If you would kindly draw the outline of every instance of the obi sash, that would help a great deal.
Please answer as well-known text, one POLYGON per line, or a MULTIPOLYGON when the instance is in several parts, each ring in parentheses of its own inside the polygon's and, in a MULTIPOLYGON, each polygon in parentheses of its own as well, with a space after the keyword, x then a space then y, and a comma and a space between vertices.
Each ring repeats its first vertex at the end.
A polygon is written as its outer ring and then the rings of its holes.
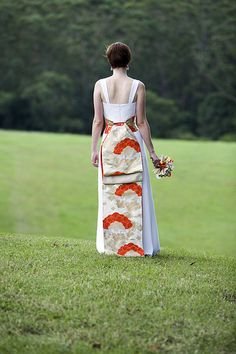
POLYGON ((105 119, 106 124, 104 132, 106 135, 101 145, 100 155, 101 161, 103 184, 128 183, 142 181, 143 175, 142 157, 140 145, 134 133, 138 130, 134 120, 135 116, 133 116, 124 122, 114 122, 108 119, 105 119))

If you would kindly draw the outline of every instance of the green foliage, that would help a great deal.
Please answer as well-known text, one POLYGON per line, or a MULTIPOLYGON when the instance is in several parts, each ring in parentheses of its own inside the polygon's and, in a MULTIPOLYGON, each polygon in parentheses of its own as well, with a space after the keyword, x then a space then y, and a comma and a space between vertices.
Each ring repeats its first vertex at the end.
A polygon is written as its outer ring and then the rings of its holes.
POLYGON ((46 130, 47 128, 51 130, 50 124, 57 120, 60 120, 62 114, 68 116, 72 113, 73 109, 72 105, 73 83, 65 74, 61 74, 53 72, 46 71, 41 73, 38 77, 36 77, 33 83, 28 85, 22 89, 21 98, 29 101, 31 105, 31 116, 33 120, 32 127, 39 130, 46 130))
POLYGON ((35 0, 0 0, 0 45, 1 49, 0 68, 1 81, 0 90, 5 95, 12 94, 12 99, 3 105, 0 115, 0 127, 18 129, 34 129, 91 133, 93 106, 92 94, 95 81, 110 74, 110 68, 104 57, 105 45, 118 40, 127 43, 133 52, 129 75, 144 82, 147 89, 158 96, 158 101, 150 96, 152 106, 148 109, 154 127, 153 136, 176 138, 184 136, 192 138, 197 137, 218 139, 222 136, 236 131, 234 119, 236 115, 235 73, 234 62, 236 51, 234 44, 235 32, 235 3, 231 0, 198 0, 189 2, 188 0, 144 0, 136 2, 132 0, 123 1, 47 0, 43 1, 35 0), (62 117, 66 117, 68 124, 64 124, 62 117), (157 114, 164 109, 163 117, 157 114), (172 118, 176 109, 175 119, 172 118), (154 123, 154 118, 160 123, 154 123))
POLYGON ((162 138, 167 138, 171 133, 172 128, 177 125, 178 114, 178 110, 174 101, 170 99, 159 97, 153 92, 147 90, 147 100, 146 98, 147 106, 147 115, 150 125, 153 136, 159 136, 162 138))
POLYGON ((208 95, 199 106, 198 116, 199 128, 198 127, 200 136, 205 136, 209 138, 217 139, 227 133, 236 131, 236 118, 234 108, 234 103, 227 99, 219 93, 213 93, 208 95))
POLYGON ((10 128, 14 126, 13 121, 12 123, 11 107, 12 107, 15 100, 15 96, 14 93, 8 92, 0 91, 0 117, 1 127, 4 128, 10 128))
POLYGON ((227 133, 223 135, 222 135, 220 139, 220 140, 225 141, 236 141, 236 134, 234 133, 227 133))

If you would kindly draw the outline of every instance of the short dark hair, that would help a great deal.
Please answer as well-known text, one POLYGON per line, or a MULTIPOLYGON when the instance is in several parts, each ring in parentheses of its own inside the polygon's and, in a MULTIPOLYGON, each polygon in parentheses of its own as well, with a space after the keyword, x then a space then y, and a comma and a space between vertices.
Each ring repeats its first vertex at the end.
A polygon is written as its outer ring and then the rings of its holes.
POLYGON ((129 63, 131 59, 131 51, 129 47, 125 44, 121 42, 116 42, 111 44, 106 47, 105 56, 112 67, 113 68, 122 67, 126 67, 129 63))

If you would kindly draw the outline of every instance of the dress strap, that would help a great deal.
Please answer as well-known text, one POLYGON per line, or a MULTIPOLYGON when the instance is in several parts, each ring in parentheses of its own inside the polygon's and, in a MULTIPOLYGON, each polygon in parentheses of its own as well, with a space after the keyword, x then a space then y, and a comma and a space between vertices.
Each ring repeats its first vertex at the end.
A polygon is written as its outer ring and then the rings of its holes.
POLYGON ((139 80, 134 79, 131 86, 131 89, 129 97, 129 103, 132 103, 133 100, 139 83, 139 80))
POLYGON ((106 103, 109 103, 109 99, 108 92, 107 88, 106 79, 100 79, 100 83, 102 88, 103 94, 106 100, 106 103))

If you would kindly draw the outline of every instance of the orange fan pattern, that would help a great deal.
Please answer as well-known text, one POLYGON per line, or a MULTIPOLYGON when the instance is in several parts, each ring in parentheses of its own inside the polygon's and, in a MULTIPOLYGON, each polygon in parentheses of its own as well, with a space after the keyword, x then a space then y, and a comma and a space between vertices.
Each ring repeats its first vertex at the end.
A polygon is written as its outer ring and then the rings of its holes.
POLYGON ((134 191, 138 196, 141 196, 142 194, 142 187, 136 183, 126 183, 121 185, 116 189, 115 194, 118 196, 122 196, 126 191, 130 189, 134 191))
POLYGON ((134 245, 136 244, 130 242, 130 243, 124 245, 120 247, 117 253, 120 255, 124 255, 128 252, 132 250, 138 253, 142 256, 144 256, 144 250, 140 247, 138 245, 134 245))
POLYGON ((107 216, 103 221, 103 225, 104 229, 109 229, 107 228, 111 225, 110 224, 116 221, 121 222, 124 226, 127 229, 131 227, 132 227, 132 222, 124 215, 117 212, 114 212, 114 213, 107 216))
POLYGON ((139 143, 135 140, 130 138, 126 138, 122 140, 115 146, 113 153, 114 152, 116 154, 121 154, 124 148, 127 148, 125 147, 129 146, 133 148, 138 152, 141 152, 139 143))

